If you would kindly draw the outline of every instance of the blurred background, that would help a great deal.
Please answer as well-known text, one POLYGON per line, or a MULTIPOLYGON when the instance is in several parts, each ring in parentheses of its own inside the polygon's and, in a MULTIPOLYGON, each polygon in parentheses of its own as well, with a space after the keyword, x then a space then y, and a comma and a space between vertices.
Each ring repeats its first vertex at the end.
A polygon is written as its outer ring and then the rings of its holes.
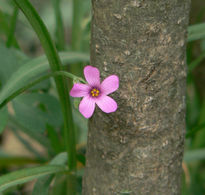
MULTIPOLYGON (((59 104, 53 80, 47 80, 33 87, 23 94, 16 98, 0 111, 0 175, 25 167, 44 164, 50 160, 59 153, 65 151, 65 145, 63 139, 63 123, 59 104)), ((205 195, 205 0, 194 0, 191 7, 190 24, 188 36, 187 53, 188 72, 187 83, 187 111, 186 120, 187 126, 185 152, 183 164, 182 191, 182 195, 205 195)), ((65 63, 68 70, 79 76, 82 76, 82 67, 89 63, 90 26, 91 14, 91 0, 31 0, 49 30, 59 52, 65 51, 70 52, 75 59, 65 63)), ((6 83, 11 82, 12 75, 32 58, 37 58, 45 53, 44 52, 36 35, 26 19, 21 12, 13 5, 11 0, 0 0, 0 92, 3 90, 6 83)), ((75 118, 78 162, 78 192, 81 193, 83 169, 85 164, 85 151, 87 132, 87 120, 82 117, 76 108, 77 101, 72 100, 74 120, 75 118)), ((65 176, 57 175, 51 184, 49 194, 66 194, 67 189, 65 176)), ((31 194, 35 184, 35 180, 26 184, 13 187, 1 194, 9 195, 31 194)))

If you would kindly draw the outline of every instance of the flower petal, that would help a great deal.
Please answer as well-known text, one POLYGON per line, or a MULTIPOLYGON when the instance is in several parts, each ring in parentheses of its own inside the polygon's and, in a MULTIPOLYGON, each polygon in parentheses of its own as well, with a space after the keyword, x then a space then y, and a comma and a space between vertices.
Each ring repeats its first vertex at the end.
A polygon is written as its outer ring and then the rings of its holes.
POLYGON ((87 96, 85 96, 80 103, 79 108, 79 110, 84 117, 86 118, 90 118, 93 114, 95 107, 95 102, 91 97, 87 96))
POLYGON ((79 83, 75 84, 74 85, 70 92, 70 96, 75 97, 81 97, 85 96, 89 94, 90 87, 88 85, 82 84, 77 84, 79 83))
POLYGON ((86 80, 91 86, 100 85, 100 73, 98 69, 94 67, 90 66, 86 66, 84 69, 84 75, 86 79, 86 80))
POLYGON ((119 79, 117 75, 112 75, 108 77, 101 83, 101 88, 103 93, 106 95, 107 95, 115 91, 119 88, 119 79))
POLYGON ((116 101, 110 97, 105 95, 106 96, 101 96, 101 97, 96 99, 96 103, 103 112, 108 113, 114 112, 116 111, 118 106, 117 105, 116 101))

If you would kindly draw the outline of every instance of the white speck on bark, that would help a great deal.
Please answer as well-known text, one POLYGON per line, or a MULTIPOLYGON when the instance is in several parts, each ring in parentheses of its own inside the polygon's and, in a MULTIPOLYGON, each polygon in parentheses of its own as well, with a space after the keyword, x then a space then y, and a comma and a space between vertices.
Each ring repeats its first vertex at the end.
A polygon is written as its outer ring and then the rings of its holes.
POLYGON ((104 71, 108 72, 106 71, 108 71, 107 67, 104 67, 104 71))
POLYGON ((141 180, 144 176, 142 172, 139 172, 135 173, 131 173, 130 176, 136 178, 140 178, 141 180))
POLYGON ((163 142, 162 146, 165 147, 167 144, 168 146, 168 140, 165 140, 167 141, 163 142))
POLYGON ((96 191, 95 187, 94 189, 93 187, 93 191, 96 191))
POLYGON ((125 144, 126 142, 126 141, 125 137, 121 136, 120 139, 120 143, 125 144))
POLYGON ((96 44, 95 47, 96 49, 96 53, 100 53, 99 50, 99 45, 96 44))
POLYGON ((105 61, 104 60, 104 65, 107 66, 107 62, 105 61))
POLYGON ((152 101, 153 99, 154 98, 150 96, 145 98, 145 102, 146 104, 152 101))
POLYGON ((141 3, 139 1, 135 0, 133 1, 132 1, 131 5, 134 7, 140 7, 141 5, 141 3))
POLYGON ((127 50, 123 53, 125 53, 125 55, 129 56, 131 53, 129 50, 127 50))
POLYGON ((180 40, 182 41, 179 41, 179 46, 183 47, 185 43, 184 40, 180 40))
POLYGON ((122 18, 123 17, 119 14, 113 14, 115 18, 119 19, 120 21, 122 18))
POLYGON ((180 24, 182 22, 184 18, 180 18, 177 22, 177 24, 180 24))

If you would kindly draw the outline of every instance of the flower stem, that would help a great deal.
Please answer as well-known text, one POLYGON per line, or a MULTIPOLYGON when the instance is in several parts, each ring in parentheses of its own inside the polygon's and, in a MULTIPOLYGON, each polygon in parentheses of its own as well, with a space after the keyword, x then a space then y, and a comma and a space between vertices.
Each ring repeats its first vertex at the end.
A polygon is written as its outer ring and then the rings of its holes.
MULTIPOLYGON (((62 70, 62 64, 53 42, 51 39, 50 35, 45 25, 38 14, 34 8, 30 3, 28 0, 13 0, 16 4, 22 11, 27 18, 30 23, 38 36, 42 45, 44 49, 50 65, 50 67, 53 72, 62 70)), ((61 105, 61 107, 64 119, 64 132, 66 148, 68 155, 68 166, 71 171, 75 171, 76 169, 76 151, 75 134, 72 114, 71 105, 68 92, 68 87, 67 83, 65 79, 61 77, 55 77, 55 81, 60 101, 61 105)))

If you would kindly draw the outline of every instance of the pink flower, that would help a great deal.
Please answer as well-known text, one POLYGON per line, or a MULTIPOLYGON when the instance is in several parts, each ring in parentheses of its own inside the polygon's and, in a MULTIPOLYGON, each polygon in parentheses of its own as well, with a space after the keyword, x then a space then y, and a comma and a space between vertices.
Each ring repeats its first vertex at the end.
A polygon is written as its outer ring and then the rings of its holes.
POLYGON ((117 90, 119 86, 119 80, 118 76, 114 75, 112 75, 108 77, 101 83, 100 82, 100 73, 98 69, 94 67, 90 66, 86 66, 84 69, 84 75, 88 84, 82 84, 80 83, 74 84, 73 88, 71 89, 70 94, 73 97, 83 97, 83 98, 79 105, 79 110, 84 117, 86 118, 90 118, 93 114, 95 108, 95 104, 99 105, 98 106, 103 112, 108 113, 115 112, 117 109, 117 103, 111 97, 107 96, 109 94, 117 90))

